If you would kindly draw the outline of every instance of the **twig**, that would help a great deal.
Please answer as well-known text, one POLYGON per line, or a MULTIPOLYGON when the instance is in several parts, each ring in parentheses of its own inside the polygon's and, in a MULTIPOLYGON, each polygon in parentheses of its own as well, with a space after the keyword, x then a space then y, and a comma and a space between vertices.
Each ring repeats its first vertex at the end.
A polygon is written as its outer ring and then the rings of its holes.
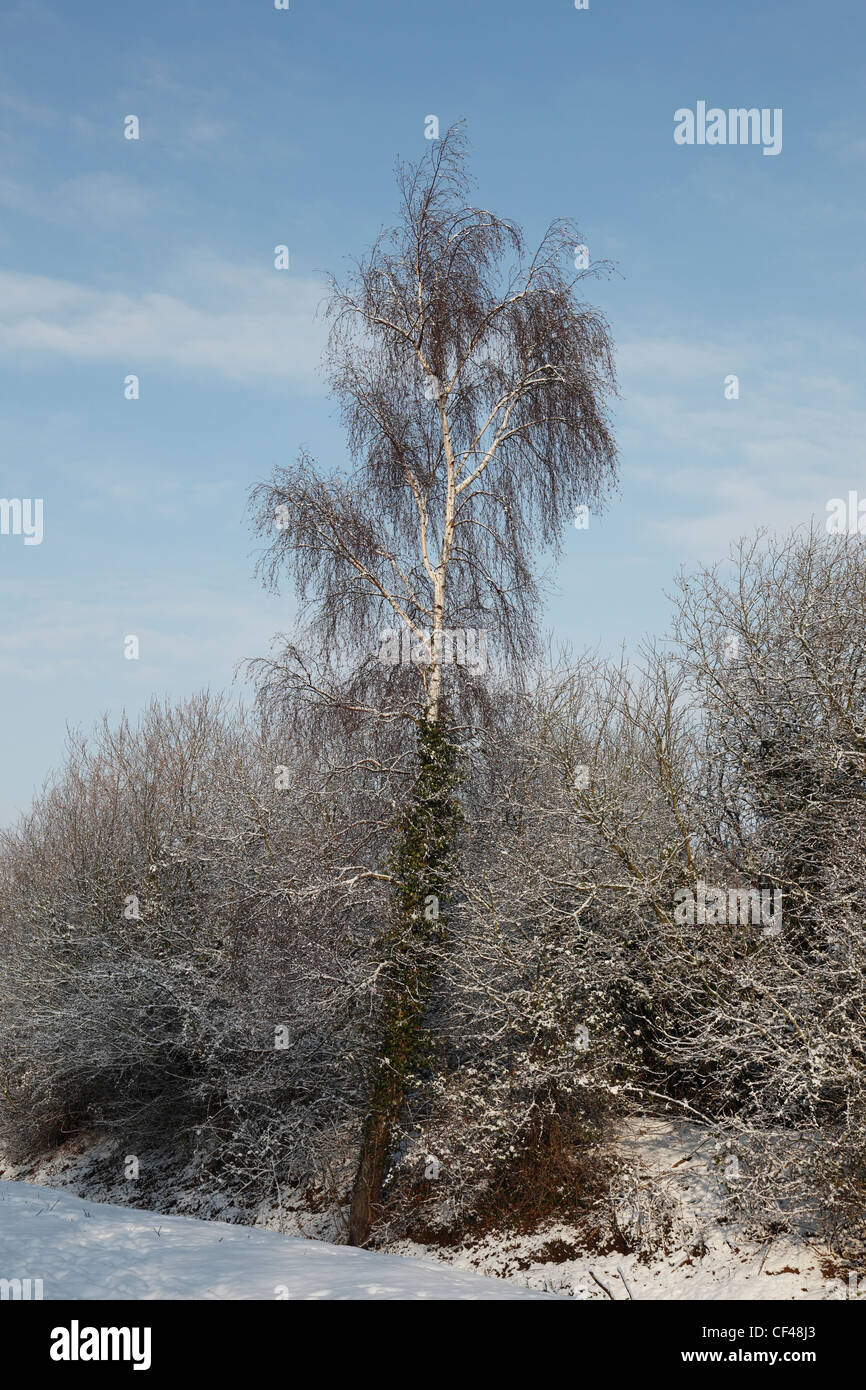
POLYGON ((633 1301, 633 1295, 626 1280, 621 1267, 617 1267, 617 1271, 626 1289, 629 1299, 633 1301))
POLYGON ((696 1147, 696 1148, 672 1165, 671 1170, 690 1160, 708 1141, 713 1136, 707 1135, 701 1141, 696 1147))
POLYGON ((607 1295, 612 1301, 616 1301, 610 1289, 595 1275, 594 1271, 590 1270, 589 1272, 591 1277, 596 1283, 607 1295))

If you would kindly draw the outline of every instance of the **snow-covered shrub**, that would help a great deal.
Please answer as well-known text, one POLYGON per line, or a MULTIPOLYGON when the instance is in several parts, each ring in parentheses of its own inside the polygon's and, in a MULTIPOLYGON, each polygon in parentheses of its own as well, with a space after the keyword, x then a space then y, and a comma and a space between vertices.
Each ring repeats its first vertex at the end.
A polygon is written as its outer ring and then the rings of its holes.
POLYGON ((203 1171, 260 1199, 280 1186, 316 1174, 335 1133, 352 1126, 361 1096, 362 1026, 369 959, 365 952, 382 889, 365 887, 366 860, 378 860, 382 818, 374 788, 363 797, 337 767, 330 786, 327 770, 302 751, 295 727, 263 723, 203 698, 178 709, 152 706, 137 728, 103 729, 95 741, 75 743, 66 769, 4 845, 0 978, 0 1133, 4 1146, 19 1154, 83 1129, 106 1130, 133 1146, 161 1144, 195 1153, 203 1171))

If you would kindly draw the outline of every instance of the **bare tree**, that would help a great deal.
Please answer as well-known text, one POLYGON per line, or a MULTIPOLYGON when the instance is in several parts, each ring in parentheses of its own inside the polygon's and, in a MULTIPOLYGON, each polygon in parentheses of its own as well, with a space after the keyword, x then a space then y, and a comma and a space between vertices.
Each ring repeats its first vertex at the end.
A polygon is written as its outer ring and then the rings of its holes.
POLYGON ((277 588, 288 570, 301 597, 306 640, 287 643, 278 659, 259 668, 266 688, 302 690, 321 708, 413 721, 419 732, 415 819, 402 825, 403 845, 415 841, 414 893, 405 893, 405 854, 396 854, 400 926, 389 942, 389 993, 382 1005, 380 1060, 353 1198, 350 1239, 366 1242, 377 1207, 393 1123, 403 1103, 406 1072, 426 993, 418 958, 427 934, 420 906, 434 890, 443 850, 417 831, 438 800, 444 823, 452 816, 453 723, 482 690, 483 662, 453 661, 450 635, 483 632, 499 671, 517 673, 535 646, 540 549, 557 549, 575 507, 598 499, 615 473, 615 449, 606 414, 607 397, 615 386, 610 336, 603 317, 577 299, 573 255, 579 235, 570 222, 554 222, 530 257, 517 226, 469 202, 463 130, 455 126, 417 166, 397 170, 401 202, 398 225, 381 235, 344 287, 332 281, 329 379, 345 425, 353 469, 321 474, 307 454, 254 491, 258 527, 271 541, 261 565, 265 582, 277 588), (377 659, 383 641, 398 641, 401 659, 388 674, 377 659))
POLYGON ((866 1122, 866 889, 866 774, 864 764, 866 574, 861 541, 814 532, 743 545, 731 565, 684 577, 674 645, 647 651, 642 665, 587 658, 527 676, 523 688, 494 688, 486 726, 456 731, 454 710, 468 693, 453 686, 435 724, 408 682, 367 680, 367 692, 398 717, 374 721, 344 707, 324 743, 300 716, 329 702, 247 712, 205 695, 73 738, 67 763, 18 826, 0 836, 0 1148, 24 1157, 65 1136, 97 1129, 126 1153, 155 1148, 196 1173, 196 1190, 251 1210, 292 1190, 339 1235, 352 1176, 362 1217, 375 1191, 376 1237, 448 1238, 510 1222, 587 1219, 586 1232, 628 1234, 615 1204, 635 1202, 630 1235, 647 1249, 670 1227, 662 1191, 653 1189, 647 1228, 628 1172, 608 1192, 615 1122, 626 1110, 674 1112, 704 1125, 729 1210, 768 1230, 822 1229, 849 1253, 866 1241, 863 1129, 866 1122), (404 738, 403 718, 414 710, 421 731, 417 750, 404 738))

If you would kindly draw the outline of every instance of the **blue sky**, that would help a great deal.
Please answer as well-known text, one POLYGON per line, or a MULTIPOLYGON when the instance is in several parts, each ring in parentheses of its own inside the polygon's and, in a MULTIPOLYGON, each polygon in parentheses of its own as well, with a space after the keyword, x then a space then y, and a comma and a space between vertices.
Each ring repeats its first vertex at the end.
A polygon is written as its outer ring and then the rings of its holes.
POLYGON ((238 661, 264 653, 274 632, 292 624, 292 602, 263 594, 253 576, 254 548, 246 517, 247 489, 304 446, 325 463, 344 461, 342 438, 317 373, 323 276, 362 252, 395 208, 393 161, 423 154, 425 116, 467 121, 479 201, 520 222, 534 241, 554 216, 576 217, 593 259, 616 262, 617 276, 589 287, 613 327, 622 397, 615 407, 622 482, 605 515, 566 536, 546 619, 560 639, 612 652, 666 628, 671 581, 680 565, 723 558, 732 539, 759 526, 784 528, 824 513, 827 499, 865 486, 863 353, 866 130, 863 9, 856 4, 595 0, 582 12, 569 0, 366 0, 294 0, 284 13, 269 0, 7 1, 0 19, 0 497, 45 499, 43 544, 0 534, 0 685, 3 699, 0 822, 12 818, 62 756, 66 724, 89 727, 103 711, 137 710, 152 695, 231 686, 238 661), (676 146, 673 112, 697 105, 783 109, 783 149, 775 158, 752 146, 676 146), (273 270, 273 247, 290 246, 291 271, 273 270), (140 400, 123 399, 126 374, 140 376, 140 400), (127 114, 140 117, 140 141, 122 138, 127 114), (124 660, 123 637, 140 637, 140 660, 124 660), (740 399, 725 400, 724 378, 739 376, 740 399))

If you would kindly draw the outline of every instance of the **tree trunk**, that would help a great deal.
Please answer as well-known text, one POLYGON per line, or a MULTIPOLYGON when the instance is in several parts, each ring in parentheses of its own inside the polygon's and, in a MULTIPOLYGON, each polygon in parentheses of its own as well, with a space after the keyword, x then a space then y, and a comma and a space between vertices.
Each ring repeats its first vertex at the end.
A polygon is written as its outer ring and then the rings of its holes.
POLYGON ((379 1020, 378 1073, 372 1089, 351 1202, 349 1222, 349 1244, 364 1245, 381 1210, 383 1184, 391 1149, 393 1130, 402 1112, 408 1080, 418 1063, 424 1013, 432 982, 436 949, 442 945, 443 931, 438 904, 447 897, 447 869, 461 815, 452 796, 455 783, 455 754, 438 723, 425 722, 419 730, 419 770, 412 798, 398 836, 393 865, 397 888, 397 931, 391 943, 390 977, 379 1020))
POLYGON ((367 1120, 359 1164, 353 1191, 348 1224, 348 1244, 361 1247, 366 1244, 373 1224, 379 1213, 381 1190, 390 1144, 390 1126, 385 1113, 371 1113, 367 1120))
POLYGON ((419 1021, 406 1016, 397 999, 393 995, 387 1004, 383 1030, 385 1044, 380 1061, 380 1072, 370 1100, 353 1191, 349 1217, 349 1245, 360 1246, 366 1245, 373 1224, 381 1212, 382 1187, 390 1153, 393 1128, 402 1109, 408 1057, 408 1033, 413 1030, 410 1025, 419 1021))

